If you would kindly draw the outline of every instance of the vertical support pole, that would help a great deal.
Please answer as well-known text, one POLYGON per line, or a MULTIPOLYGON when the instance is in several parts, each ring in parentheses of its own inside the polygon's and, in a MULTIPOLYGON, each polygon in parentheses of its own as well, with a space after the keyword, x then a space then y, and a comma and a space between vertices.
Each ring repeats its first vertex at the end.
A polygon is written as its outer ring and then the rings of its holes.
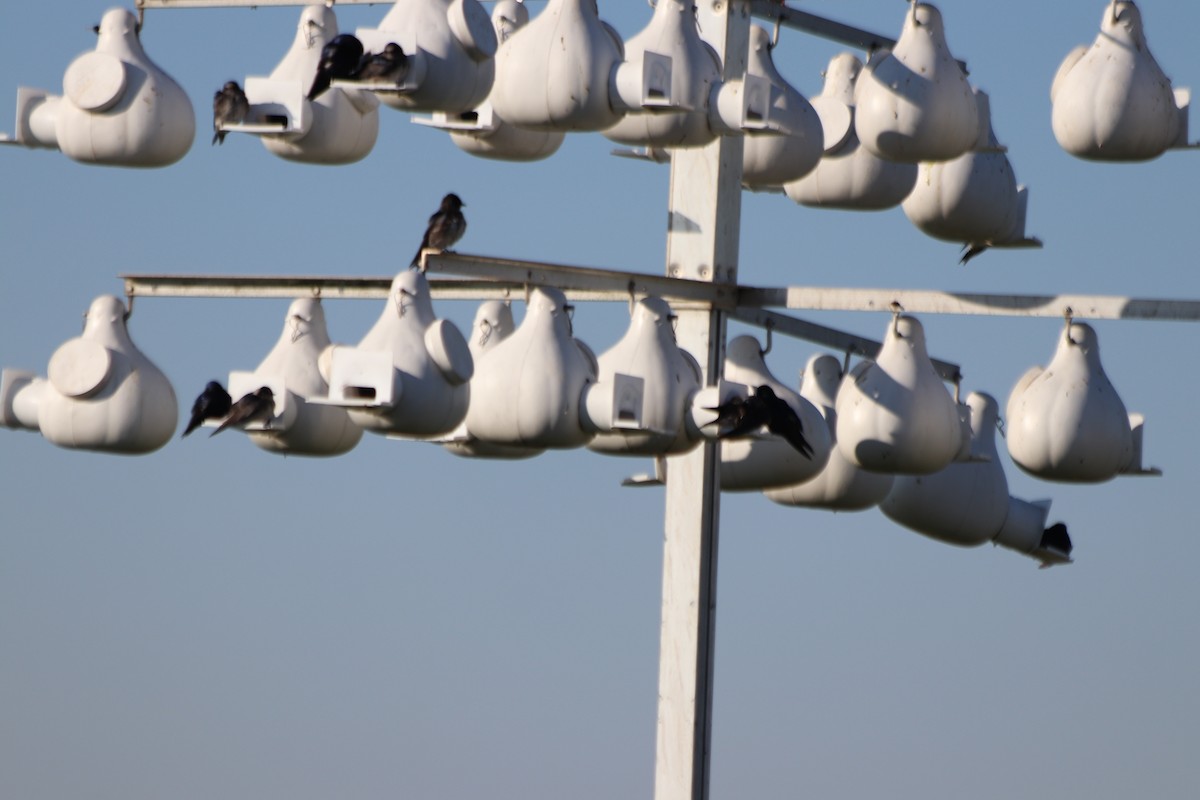
MULTIPOLYGON (((709 794, 720 482, 719 446, 711 440, 690 452, 667 460, 655 787, 655 800, 706 800, 709 794)), ((666 272, 671 277, 737 283, 743 142, 741 136, 721 136, 708 147, 673 151, 671 169, 666 272)), ((724 81, 744 76, 748 49, 750 17, 747 0, 698 0, 697 18, 701 33, 722 58, 724 81)), ((701 361, 705 385, 715 385, 723 373, 725 314, 706 305, 678 308, 677 342, 701 361)))

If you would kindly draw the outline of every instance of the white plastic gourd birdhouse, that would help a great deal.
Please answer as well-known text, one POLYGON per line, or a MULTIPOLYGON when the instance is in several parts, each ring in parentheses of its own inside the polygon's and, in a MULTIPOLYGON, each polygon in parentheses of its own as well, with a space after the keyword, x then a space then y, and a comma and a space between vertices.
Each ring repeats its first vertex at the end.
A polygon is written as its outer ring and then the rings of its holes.
POLYGON ((996 139, 990 122, 990 106, 986 93, 976 92, 980 118, 980 137, 968 152, 950 161, 921 162, 915 187, 901 205, 908 219, 924 233, 935 238, 978 246, 997 247, 1040 246, 1039 240, 1025 237, 1025 222, 1029 190, 1017 185, 1012 167, 1005 152, 996 139))
POLYGON ((897 474, 930 474, 943 468, 957 457, 964 442, 958 407, 935 370, 928 356, 923 328, 917 318, 897 314, 889 323, 881 348, 874 362, 864 360, 854 367, 840 386, 836 401, 838 450, 851 462, 867 470, 897 474))
POLYGON ((898 476, 891 491, 880 505, 881 511, 893 521, 938 541, 965 547, 973 547, 990 541, 1038 559, 1044 566, 1069 561, 1071 543, 1064 527, 1059 535, 1045 528, 1049 502, 1031 503, 1009 496, 1007 483, 995 444, 999 405, 994 398, 984 393, 971 393, 967 399, 971 420, 970 460, 950 464, 940 472, 919 476, 898 476))
POLYGON ((467 428, 472 435, 486 442, 535 448, 569 448, 585 445, 596 431, 583 417, 585 389, 597 379, 596 363, 590 352, 573 338, 569 315, 572 309, 562 292, 549 286, 531 290, 525 317, 519 327, 480 359, 471 387, 472 400, 466 420, 467 428))
POLYGON ((933 5, 915 2, 906 16, 900 36, 891 51, 880 50, 873 53, 856 83, 855 129, 862 144, 880 158, 901 162, 940 161, 955 158, 968 150, 978 138, 979 122, 974 96, 963 71, 951 54, 945 38, 942 15, 933 5))
POLYGON ((940 471, 926 475, 904 475, 896 477, 892 490, 880 506, 883 513, 894 521, 933 538, 960 546, 973 546, 992 540, 1001 529, 1008 513, 1009 500, 1007 482, 996 450, 995 437, 999 408, 995 399, 983 393, 971 393, 966 402, 971 410, 971 459, 950 464, 940 471))
POLYGON ((263 450, 291 455, 330 456, 342 454, 352 449, 362 437, 362 429, 353 423, 344 409, 324 404, 330 386, 319 370, 322 357, 331 345, 321 302, 314 298, 301 298, 292 302, 287 313, 282 334, 276 345, 253 372, 232 372, 229 377, 229 393, 235 400, 264 386, 272 389, 275 406, 274 417, 265 424, 251 424, 244 428, 252 441, 263 450))
MULTIPOLYGON (((477 370, 480 363, 498 344, 512 334, 515 327, 510 303, 503 301, 492 300, 483 302, 477 310, 468 344, 477 370)), ((465 421, 441 443, 450 452, 459 456, 480 458, 519 459, 532 457, 544 452, 544 448, 537 448, 500 444, 481 440, 472 434, 465 421)), ((472 392, 470 402, 476 402, 480 394, 472 392)))
MULTIPOLYGON (((835 447, 831 448, 828 462, 816 477, 796 485, 768 490, 764 493, 768 499, 783 505, 811 507, 839 511, 860 511, 875 506, 889 493, 894 479, 890 474, 867 472, 854 465, 835 447)), ((842 368, 837 358, 829 355, 815 355, 808 360, 802 379, 800 396, 812 403, 822 415, 832 438, 836 436, 836 397, 842 378, 842 368)))
POLYGON ((721 65, 716 53, 700 37, 697 27, 694 0, 661 0, 655 6, 653 17, 645 29, 625 42, 625 60, 617 66, 613 76, 613 102, 627 112, 617 124, 603 133, 608 139, 628 145, 655 147, 697 147, 711 142, 716 136, 708 121, 709 97, 713 87, 720 82, 721 65))
POLYGON ((0 423, 7 427, 39 430, 46 439, 61 447, 125 454, 145 454, 161 448, 173 435, 177 420, 177 405, 174 390, 165 375, 133 344, 126 327, 127 308, 119 298, 104 295, 93 301, 87 313, 83 334, 60 345, 49 361, 46 379, 27 372, 5 369, 0 380, 0 423))
POLYGON ((1140 12, 1134 2, 1114 2, 1105 7, 1098 36, 1090 47, 1080 45, 1066 56, 1051 85, 1052 129, 1060 146, 1071 155, 1086 159, 1112 161, 1138 161, 1156 158, 1169 148, 1187 146, 1189 90, 1174 89, 1148 48, 1140 12))
POLYGON ((427 278, 418 270, 405 270, 394 277, 382 315, 356 347, 334 346, 330 352, 328 370, 329 404, 346 408, 352 421, 366 430, 386 435, 417 438, 440 436, 454 430, 465 418, 469 396, 468 384, 475 367, 467 343, 453 323, 435 317, 427 278))
POLYGON ((268 77, 247 77, 243 89, 250 106, 245 121, 219 125, 220 130, 259 135, 266 150, 284 159, 306 163, 343 164, 356 162, 370 153, 379 135, 378 100, 368 92, 333 86, 308 99, 322 59, 322 49, 339 33, 336 15, 332 9, 322 5, 310 5, 302 10, 295 37, 289 50, 268 77))
POLYGON ((1140 450, 1142 418, 1138 415, 1131 416, 1101 366, 1097 334, 1088 324, 1068 321, 1051 361, 1046 368, 1033 367, 1019 379, 1009 398, 1007 408, 1009 453, 1017 465, 1034 476, 1049 480, 1075 482, 1103 482, 1122 472, 1142 472, 1140 450))
MULTIPOLYGON (((786 440, 764 430, 748 438, 728 438, 721 442, 721 487, 723 491, 756 491, 800 483, 816 476, 827 463, 832 445, 829 429, 819 411, 807 400, 777 380, 770 372, 763 358, 762 346, 753 336, 738 336, 729 341, 726 348, 725 379, 732 383, 744 385, 749 393, 764 385, 771 387, 776 396, 788 403, 799 417, 804 437, 812 448, 811 457, 807 457, 786 440)), ((701 429, 713 436, 717 433, 716 426, 701 429)))
POLYGON ((672 325, 675 318, 666 301, 656 297, 639 299, 632 309, 630 326, 623 338, 598 358, 599 371, 598 386, 614 383, 622 375, 642 380, 640 419, 639 425, 623 426, 600 432, 587 446, 594 451, 618 455, 655 455, 687 451, 695 445, 696 440, 687 438, 685 416, 693 397, 700 388, 699 367, 692 358, 677 346, 672 325))
POLYGON ((600 20, 595 0, 549 0, 540 14, 516 32, 496 56, 495 82, 490 99, 494 109, 506 122, 525 128, 564 131, 599 131, 612 127, 622 117, 610 101, 610 81, 614 68, 622 59, 622 42, 613 29, 600 20))
POLYGON ((400 88, 378 91, 377 95, 382 102, 400 111, 461 113, 470 111, 484 102, 492 88, 498 42, 487 12, 477 0, 406 0, 394 4, 375 29, 360 28, 355 32, 367 51, 380 52, 390 41, 398 44, 409 59, 408 76, 400 88))
POLYGON ((852 210, 881 210, 895 206, 907 196, 917 180, 918 164, 884 160, 861 145, 855 130, 855 85, 863 66, 861 61, 851 53, 841 53, 831 60, 826 71, 824 90, 810 102, 820 119, 824 138, 824 155, 813 170, 797 180, 785 183, 783 188, 789 198, 804 206, 852 210))
MULTIPOLYGON (((471 111, 459 113, 436 112, 429 118, 414 117, 413 121, 419 124, 447 131, 452 141, 465 152, 483 158, 512 161, 532 161, 546 158, 556 153, 565 138, 564 132, 521 128, 503 120, 488 100, 471 111)), ((529 21, 528 7, 517 0, 500 0, 494 7, 491 19, 501 49, 515 32, 529 21)))
POLYGON ((748 74, 765 78, 770 88, 769 130, 748 133, 743 144, 743 184, 751 189, 778 187, 809 174, 820 162, 824 148, 824 138, 821 119, 805 97, 790 85, 777 70, 772 59, 771 35, 760 26, 752 25, 747 67, 748 74))
POLYGON ((42 90, 23 87, 18 89, 15 142, 28 147, 56 148, 75 161, 92 164, 132 167, 163 167, 177 162, 188 152, 195 137, 195 118, 191 102, 181 87, 146 56, 139 38, 137 17, 125 9, 115 8, 106 12, 99 25, 95 50, 78 56, 68 67, 63 77, 63 93, 60 97, 42 90))

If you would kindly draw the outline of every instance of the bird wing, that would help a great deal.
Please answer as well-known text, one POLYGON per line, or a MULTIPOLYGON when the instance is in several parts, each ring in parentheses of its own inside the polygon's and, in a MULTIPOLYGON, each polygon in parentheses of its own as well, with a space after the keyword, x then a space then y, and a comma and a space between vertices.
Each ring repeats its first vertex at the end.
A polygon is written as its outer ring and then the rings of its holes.
POLYGON ((794 448, 807 458, 812 459, 813 450, 811 445, 804 436, 802 422, 792 407, 781 399, 777 407, 773 409, 767 428, 773 433, 782 437, 794 448))

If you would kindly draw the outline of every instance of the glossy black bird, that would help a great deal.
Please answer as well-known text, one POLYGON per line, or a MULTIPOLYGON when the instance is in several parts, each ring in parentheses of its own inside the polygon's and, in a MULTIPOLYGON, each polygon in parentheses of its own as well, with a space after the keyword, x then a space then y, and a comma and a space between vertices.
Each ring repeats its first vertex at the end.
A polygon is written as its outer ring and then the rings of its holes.
POLYGON ((316 75, 306 98, 311 101, 328 89, 333 80, 352 78, 363 56, 363 47, 358 38, 350 34, 338 34, 323 47, 316 75))
POLYGON ((430 217, 429 223, 417 252, 409 266, 417 266, 423 250, 429 248, 444 251, 459 240, 465 232, 467 225, 465 218, 461 210, 465 205, 456 194, 450 193, 443 198, 439 210, 430 217))
POLYGON ((244 396, 234 403, 228 416, 210 436, 214 436, 229 427, 236 425, 242 426, 255 422, 265 422, 273 416, 274 408, 274 396, 271 388, 263 386, 256 391, 244 396))
POLYGON ((232 402, 230 395, 219 382, 209 381, 202 393, 195 400, 192 408, 190 420, 181 437, 186 437, 198 427, 207 419, 218 419, 224 417, 230 413, 232 402))
POLYGON ((1068 557, 1073 547, 1066 525, 1060 522, 1044 530, 1043 536, 1039 544, 1040 548, 1055 550, 1068 557))
POLYGON ((380 53, 367 53, 363 55, 353 76, 353 80, 368 82, 390 82, 398 84, 403 81, 409 70, 408 58, 399 45, 390 41, 380 53))
POLYGON ((959 261, 959 265, 966 265, 970 260, 986 251, 990 246, 986 243, 968 243, 964 244, 961 251, 962 255, 959 261))
POLYGON ((221 129, 222 125, 243 123, 249 114, 250 106, 247 98, 239 84, 234 81, 228 81, 220 90, 215 93, 213 103, 213 123, 214 133, 212 144, 222 144, 227 132, 221 129))
POLYGON ((803 434, 802 423, 794 409, 784 400, 776 395, 769 385, 760 385, 749 398, 736 397, 716 407, 706 409, 717 413, 717 418, 706 425, 718 425, 718 439, 745 437, 765 426, 772 433, 782 437, 805 457, 812 459, 812 447, 803 434))

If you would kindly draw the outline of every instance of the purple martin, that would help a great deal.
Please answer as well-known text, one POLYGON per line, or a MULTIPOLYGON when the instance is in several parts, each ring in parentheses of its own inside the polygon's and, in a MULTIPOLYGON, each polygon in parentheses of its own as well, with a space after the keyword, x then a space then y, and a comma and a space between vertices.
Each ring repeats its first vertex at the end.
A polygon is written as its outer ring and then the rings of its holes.
POLYGON ((228 416, 210 436, 214 436, 230 426, 238 425, 243 426, 250 423, 269 421, 274 414, 274 395, 270 388, 264 386, 255 391, 244 396, 234 403, 228 416))
POLYGON ((221 419, 230 413, 232 401, 231 397, 220 383, 216 381, 209 381, 202 393, 196 399, 193 405, 190 420, 181 437, 185 437, 195 430, 207 419, 221 419))
POLYGON ((774 393, 770 386, 761 385, 747 398, 736 397, 716 407, 706 408, 717 413, 717 418, 706 425, 718 425, 718 439, 746 437, 766 425, 770 432, 783 438, 805 457, 811 459, 813 450, 804 436, 801 420, 791 405, 774 393))
POLYGON ((1039 544, 1040 549, 1047 549, 1059 552, 1068 557, 1073 548, 1066 525, 1060 522, 1044 530, 1043 536, 1039 544))
POLYGON ((329 41, 322 50, 317 72, 306 98, 311 101, 328 89, 333 80, 351 78, 357 70, 363 55, 363 44, 352 34, 339 34, 329 41))
POLYGON ((247 98, 239 84, 234 81, 228 81, 220 90, 215 93, 213 103, 213 123, 214 133, 212 144, 222 144, 227 132, 221 129, 223 125, 232 124, 239 124, 245 121, 250 111, 250 105, 247 98))
POLYGON ((959 265, 965 265, 973 258, 981 254, 989 248, 989 243, 973 243, 969 242, 964 244, 960 252, 963 253, 959 261, 959 265))
POLYGON ((467 225, 465 218, 461 210, 465 205, 456 194, 450 193, 443 198, 439 210, 431 216, 419 248, 410 265, 415 267, 419 263, 422 251, 428 248, 444 251, 459 240, 465 232, 467 225))
POLYGON ((398 84, 403 81, 408 72, 408 58, 399 45, 390 41, 380 53, 367 53, 363 55, 353 76, 353 80, 368 82, 390 82, 398 84))

